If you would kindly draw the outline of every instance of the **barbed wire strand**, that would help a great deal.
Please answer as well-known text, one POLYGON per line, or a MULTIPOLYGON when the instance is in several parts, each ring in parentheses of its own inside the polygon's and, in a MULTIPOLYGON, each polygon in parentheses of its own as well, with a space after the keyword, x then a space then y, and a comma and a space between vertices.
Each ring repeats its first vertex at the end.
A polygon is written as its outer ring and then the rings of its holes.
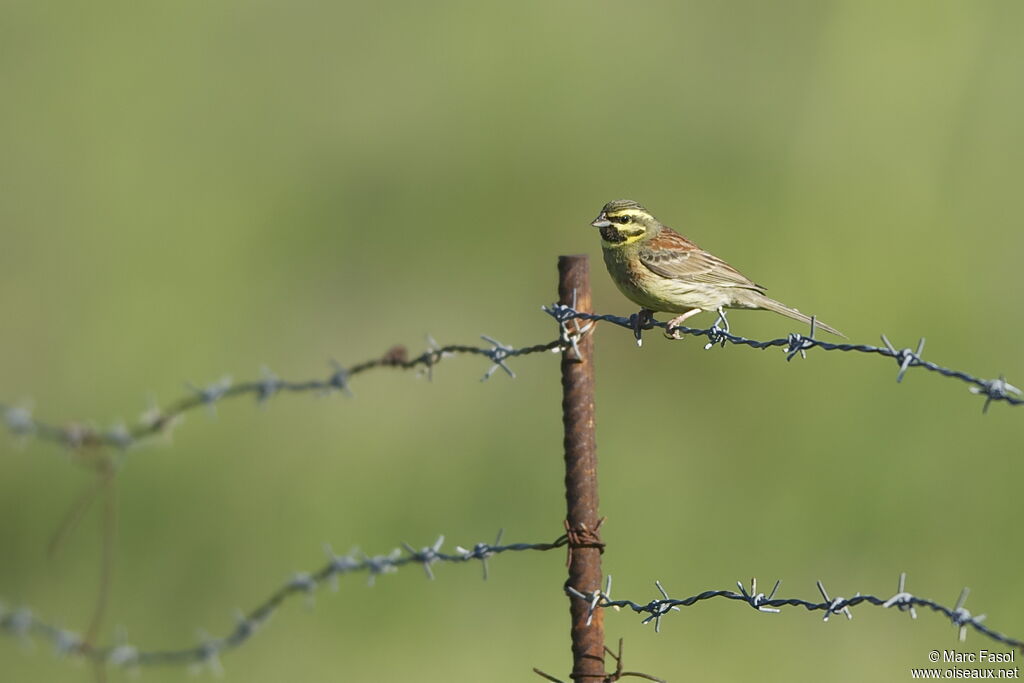
POLYGON ((63 426, 37 420, 25 405, 13 405, 0 402, 0 409, 9 431, 16 436, 33 436, 40 439, 59 443, 73 449, 87 447, 108 446, 124 450, 147 438, 170 431, 187 412, 203 407, 213 410, 222 400, 250 395, 261 403, 280 393, 315 393, 324 394, 340 392, 351 397, 350 379, 379 368, 420 369, 431 379, 433 368, 444 359, 458 355, 476 355, 489 359, 492 364, 480 380, 488 380, 499 368, 513 378, 515 374, 506 363, 507 359, 543 352, 558 352, 573 342, 556 340, 546 343, 514 348, 485 335, 481 337, 491 346, 453 345, 439 346, 428 336, 428 350, 410 359, 405 346, 395 346, 379 357, 346 368, 331 360, 332 372, 324 378, 296 381, 283 380, 267 369, 263 369, 263 379, 236 383, 226 376, 204 388, 186 384, 190 392, 163 409, 153 405, 144 413, 138 425, 130 429, 121 423, 104 430, 80 421, 63 426))
POLYGON ((774 598, 781 581, 777 581, 768 596, 757 591, 757 579, 752 579, 749 591, 738 581, 739 593, 729 590, 711 590, 680 599, 671 598, 659 580, 654 583, 661 596, 644 603, 629 600, 616 600, 611 598, 612 576, 607 576, 604 590, 585 593, 569 586, 565 588, 568 595, 588 603, 591 614, 598 608, 629 609, 636 613, 647 615, 641 623, 654 622, 656 632, 660 632, 660 620, 671 611, 680 611, 680 607, 688 607, 705 600, 718 597, 745 602, 758 611, 765 613, 779 613, 783 607, 802 607, 809 611, 825 611, 823 621, 827 622, 832 615, 841 614, 852 620, 852 607, 867 604, 885 608, 896 607, 901 611, 908 611, 913 619, 917 618, 916 607, 926 607, 947 617, 958 630, 959 642, 965 641, 968 627, 992 640, 1024 651, 1024 640, 1007 636, 984 625, 985 615, 974 616, 964 607, 969 591, 966 587, 961 592, 955 607, 950 608, 929 599, 918 597, 906 591, 906 572, 900 574, 897 593, 887 599, 859 593, 850 598, 830 597, 821 581, 816 583, 824 601, 817 602, 794 598, 774 598))
MULTIPOLYGON (((948 368, 922 358, 926 338, 920 337, 916 351, 910 348, 896 349, 884 334, 880 336, 884 346, 829 342, 814 338, 816 324, 812 317, 810 334, 806 336, 793 332, 786 337, 763 341, 754 340, 731 334, 728 330, 727 321, 725 327, 719 327, 718 323, 725 322, 721 314, 716 324, 707 330, 682 326, 671 328, 674 334, 708 338, 705 349, 730 344, 762 349, 773 347, 783 347, 787 360, 792 360, 797 354, 806 359, 806 351, 815 348, 827 351, 855 352, 878 355, 895 359, 899 367, 896 380, 901 383, 909 368, 920 367, 946 377, 955 378, 973 386, 968 389, 973 393, 987 397, 982 409, 986 413, 992 401, 1002 401, 1015 406, 1024 404, 1020 389, 1007 382, 1004 376, 993 379, 983 379, 961 371, 948 368)), ((638 322, 637 314, 627 318, 613 315, 584 313, 563 305, 553 304, 542 309, 564 326, 571 321, 607 322, 633 331, 639 343, 641 330, 658 327, 668 331, 668 324, 648 318, 638 322)))
MULTIPOLYGON (((164 408, 152 405, 133 429, 120 423, 103 430, 83 421, 61 426, 36 419, 28 407, 0 402, 0 409, 8 429, 13 435, 30 436, 62 444, 73 449, 94 446, 108 446, 124 450, 147 438, 169 431, 185 413, 204 406, 213 411, 221 400, 249 395, 261 403, 280 393, 343 393, 351 396, 350 379, 380 368, 419 369, 432 379, 433 368, 446 358, 461 355, 481 356, 492 362, 480 380, 489 379, 499 368, 514 379, 515 373, 506 363, 509 359, 545 352, 557 353, 576 346, 580 338, 593 330, 594 322, 606 322, 630 330, 641 340, 641 330, 667 327, 667 323, 648 318, 638 324, 637 315, 627 317, 579 312, 572 307, 555 303, 541 308, 559 323, 560 337, 549 342, 519 347, 506 345, 489 336, 482 336, 489 346, 458 345, 440 346, 429 336, 427 349, 415 357, 409 357, 405 346, 394 346, 381 356, 347 367, 331 360, 332 372, 326 377, 301 381, 284 381, 265 368, 261 380, 233 383, 229 376, 204 387, 187 385, 191 392, 164 408)), ((730 344, 760 349, 782 347, 788 361, 815 348, 830 351, 858 352, 892 358, 898 363, 897 382, 901 382, 909 369, 919 367, 970 384, 970 392, 986 397, 982 409, 986 413, 991 403, 1000 401, 1016 406, 1024 404, 1020 389, 1006 381, 1005 377, 984 379, 922 359, 925 338, 920 339, 916 350, 895 348, 886 336, 882 335, 883 346, 828 342, 814 338, 815 324, 812 318, 810 335, 791 333, 787 337, 761 341, 734 335, 717 325, 725 319, 721 318, 709 329, 673 327, 674 334, 708 338, 705 349, 730 344)))
MULTIPOLYGON (((247 643, 255 633, 287 599, 300 595, 310 595, 325 584, 332 584, 342 575, 365 571, 371 586, 380 575, 397 572, 403 566, 415 564, 422 566, 428 578, 434 578, 432 565, 440 562, 461 564, 476 560, 482 563, 486 580, 488 558, 507 552, 546 551, 566 546, 568 537, 562 536, 550 543, 519 543, 502 545, 500 531, 494 543, 479 542, 471 548, 456 547, 453 553, 440 552, 445 538, 440 536, 432 545, 418 549, 406 544, 384 555, 370 556, 354 551, 344 556, 335 555, 328 547, 329 561, 316 572, 295 574, 247 615, 239 615, 235 628, 221 638, 204 637, 197 645, 175 650, 140 650, 120 636, 120 644, 103 647, 89 645, 75 632, 41 620, 28 608, 8 609, 0 604, 0 632, 27 639, 35 637, 48 641, 58 656, 84 658, 94 662, 120 668, 189 664, 221 671, 220 656, 247 643)), ((586 602, 591 616, 597 608, 627 609, 646 616, 641 623, 654 622, 656 632, 660 632, 662 618, 669 613, 716 597, 743 602, 762 613, 778 613, 785 607, 803 607, 806 611, 824 611, 823 622, 840 613, 852 620, 852 608, 865 605, 887 608, 895 607, 917 619, 916 607, 925 607, 946 617, 958 630, 958 641, 964 642, 969 628, 993 641, 1024 651, 1024 641, 1003 634, 985 625, 985 615, 973 615, 964 606, 969 592, 966 587, 962 590, 955 606, 951 608, 929 599, 916 596, 906 590, 906 573, 901 573, 896 594, 888 598, 858 593, 850 598, 830 596, 821 581, 816 583, 823 600, 818 602, 795 598, 776 598, 779 580, 768 595, 758 591, 756 579, 752 579, 749 590, 738 581, 739 592, 728 590, 709 590, 681 599, 671 598, 659 580, 654 583, 661 596, 644 603, 612 598, 612 575, 606 576, 605 589, 585 594, 568 585, 565 590, 568 595, 586 602)))
POLYGON ((443 534, 430 546, 417 549, 405 543, 385 555, 369 556, 355 550, 344 556, 337 555, 328 547, 328 562, 317 571, 296 573, 247 614, 239 614, 234 628, 222 638, 202 637, 198 644, 175 650, 141 650, 125 641, 123 634, 118 644, 104 647, 93 646, 76 633, 40 619, 28 608, 7 609, 0 603, 0 631, 24 638, 37 637, 49 642, 58 656, 79 657, 95 662, 121 668, 189 664, 207 667, 214 671, 221 671, 220 656, 245 644, 287 599, 300 595, 310 595, 326 583, 335 588, 337 577, 364 571, 368 576, 368 584, 373 586, 378 576, 395 572, 403 566, 417 564, 422 566, 428 578, 434 579, 432 565, 439 563, 462 564, 478 560, 483 568, 483 579, 488 579, 488 558, 507 552, 546 551, 566 546, 568 539, 564 535, 550 543, 517 543, 502 545, 502 530, 493 543, 480 542, 468 549, 457 545, 451 554, 440 551, 445 539, 443 534))

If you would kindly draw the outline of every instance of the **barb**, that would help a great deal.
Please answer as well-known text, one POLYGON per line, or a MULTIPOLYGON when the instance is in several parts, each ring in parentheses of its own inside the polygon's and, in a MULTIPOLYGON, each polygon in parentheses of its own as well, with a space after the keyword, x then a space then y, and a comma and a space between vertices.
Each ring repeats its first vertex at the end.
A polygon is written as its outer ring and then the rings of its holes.
MULTIPOLYGON (((787 360, 791 360, 798 354, 806 358, 806 351, 815 347, 828 351, 860 352, 894 358, 898 365, 897 382, 901 382, 910 368, 920 367, 947 377, 955 378, 971 385, 970 392, 987 397, 982 411, 986 413, 991 401, 1002 401, 1015 406, 1024 404, 1021 389, 1009 384, 1002 375, 996 379, 984 379, 925 360, 921 357, 926 339, 920 338, 916 351, 909 348, 896 349, 885 335, 881 335, 884 346, 828 342, 814 338, 814 320, 808 337, 794 332, 785 338, 762 341, 745 338, 732 334, 725 328, 716 325, 706 329, 691 328, 682 326, 673 328, 673 333, 698 337, 707 337, 709 341, 705 349, 718 345, 725 347, 726 343, 760 349, 779 346, 785 351, 787 360)), ((637 326, 636 317, 628 318, 618 316, 583 313, 561 304, 553 304, 543 309, 564 327, 571 321, 607 322, 639 334, 639 330, 657 327, 667 329, 667 323, 657 321, 648 316, 641 327, 637 326)))
POLYGON ((762 613, 779 613, 783 607, 802 607, 809 611, 824 611, 824 621, 834 614, 844 614, 849 620, 853 617, 851 608, 866 604, 885 608, 896 607, 901 611, 909 611, 912 618, 917 619, 916 607, 926 607, 945 616, 957 628, 960 642, 964 642, 968 627, 994 641, 1024 651, 1024 640, 1009 637, 984 625, 985 615, 973 616, 964 606, 969 589, 964 588, 954 608, 947 607, 935 601, 913 595, 905 590, 906 574, 901 573, 897 593, 886 599, 859 593, 850 598, 840 597, 831 598, 819 580, 817 586, 823 598, 822 603, 795 598, 774 598, 780 582, 778 580, 769 596, 757 592, 756 580, 752 578, 750 592, 738 583, 740 593, 729 590, 711 590, 680 599, 671 599, 659 582, 654 582, 662 597, 643 603, 627 600, 612 600, 610 593, 610 576, 606 590, 586 594, 571 587, 566 587, 567 594, 586 602, 589 610, 599 608, 629 609, 638 614, 646 614, 643 623, 654 621, 656 633, 660 630, 660 619, 673 610, 691 606, 702 601, 718 597, 744 602, 762 613))
POLYGON ((405 543, 385 555, 369 556, 355 550, 344 556, 335 555, 328 547, 328 562, 314 573, 301 572, 294 575, 248 614, 238 614, 235 628, 221 638, 202 637, 197 645, 176 650, 142 650, 127 642, 103 647, 93 646, 79 634, 38 619, 29 608, 8 610, 0 603, 0 632, 24 638, 36 637, 50 642, 58 655, 70 657, 81 657, 96 663, 117 667, 141 667, 161 664, 168 665, 192 664, 220 670, 220 655, 244 645, 285 601, 296 595, 310 595, 326 583, 336 589, 337 578, 343 575, 361 572, 367 573, 369 585, 373 585, 378 576, 395 572, 403 566, 417 564, 423 567, 428 577, 433 580, 432 565, 441 562, 457 564, 479 561, 486 567, 487 558, 507 552, 546 551, 566 546, 568 539, 564 535, 549 543, 517 543, 500 545, 501 531, 495 544, 481 542, 468 549, 457 546, 452 554, 441 552, 445 536, 441 536, 431 545, 418 550, 405 543))

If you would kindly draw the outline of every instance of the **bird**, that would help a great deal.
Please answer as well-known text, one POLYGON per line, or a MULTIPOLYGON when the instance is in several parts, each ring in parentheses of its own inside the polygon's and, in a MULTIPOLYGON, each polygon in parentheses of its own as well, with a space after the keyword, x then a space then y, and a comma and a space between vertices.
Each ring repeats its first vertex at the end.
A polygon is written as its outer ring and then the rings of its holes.
MULTIPOLYGON (((634 200, 621 199, 608 202, 591 224, 600 231, 604 259, 609 273, 618 288, 628 299, 641 306, 640 314, 634 319, 639 342, 639 328, 655 312, 679 313, 666 324, 666 335, 676 339, 679 326, 690 317, 705 311, 715 311, 725 323, 724 309, 757 309, 768 310, 801 322, 810 323, 812 317, 767 296, 763 286, 755 283, 730 265, 659 221, 651 212, 634 200)), ((845 338, 841 332, 815 318, 815 327, 845 338)))

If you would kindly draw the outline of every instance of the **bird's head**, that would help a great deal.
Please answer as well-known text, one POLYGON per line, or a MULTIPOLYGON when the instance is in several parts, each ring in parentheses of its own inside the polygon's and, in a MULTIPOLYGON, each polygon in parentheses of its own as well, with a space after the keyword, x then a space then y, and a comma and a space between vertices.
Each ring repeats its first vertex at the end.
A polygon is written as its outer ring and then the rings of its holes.
POLYGON ((606 246, 613 247, 620 247, 657 234, 662 227, 659 221, 646 209, 634 200, 621 199, 610 202, 604 206, 597 218, 592 221, 591 225, 599 229, 602 239, 606 246))

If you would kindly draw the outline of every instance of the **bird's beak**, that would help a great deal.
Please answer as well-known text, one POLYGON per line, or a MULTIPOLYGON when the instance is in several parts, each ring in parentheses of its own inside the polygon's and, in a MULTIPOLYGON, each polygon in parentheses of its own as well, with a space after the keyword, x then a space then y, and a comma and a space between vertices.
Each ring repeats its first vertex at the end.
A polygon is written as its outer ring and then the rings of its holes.
POLYGON ((610 221, 607 218, 603 211, 599 216, 592 221, 591 226, 598 228, 603 228, 608 227, 612 225, 610 221))

